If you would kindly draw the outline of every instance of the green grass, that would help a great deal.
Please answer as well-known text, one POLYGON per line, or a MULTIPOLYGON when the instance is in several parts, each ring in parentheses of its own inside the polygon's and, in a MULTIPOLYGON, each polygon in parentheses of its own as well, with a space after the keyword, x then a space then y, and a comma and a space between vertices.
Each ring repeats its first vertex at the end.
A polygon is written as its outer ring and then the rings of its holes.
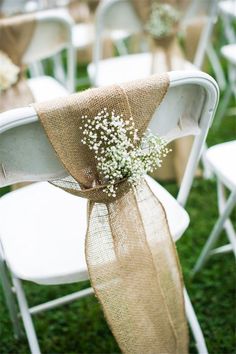
MULTIPOLYGON (((235 262, 232 254, 218 255, 211 258, 205 268, 191 281, 190 274, 203 245, 213 226, 217 217, 216 192, 216 186, 215 181, 209 181, 198 179, 194 181, 187 206, 187 210, 190 214, 191 224, 184 236, 177 244, 183 270, 186 285, 203 330, 210 353, 219 354, 231 354, 236 353, 235 346, 236 342, 234 333, 236 313, 235 290, 235 262)), ((95 297, 91 296, 62 307, 37 315, 35 319, 35 324, 41 348, 43 353, 58 353, 62 354, 83 353, 91 354, 120 353, 119 349, 109 330, 100 307, 95 297)), ((21 354, 30 353, 25 336, 19 342, 14 339, 12 329, 0 285, 0 354, 21 354)), ((24 283, 30 305, 34 305, 86 287, 88 282, 78 284, 58 286, 40 286, 30 283, 24 283)), ((208 144, 213 145, 218 143, 235 139, 236 128, 234 117, 225 118, 218 130, 212 128, 208 137, 208 144)), ((175 195, 178 187, 173 183, 167 183, 166 188, 175 195)), ((191 337, 190 346, 190 353, 196 353, 194 342, 191 337)), ((223 243, 227 240, 223 233, 219 243, 223 243)), ((0 190, 1 195, 8 189, 0 190)))

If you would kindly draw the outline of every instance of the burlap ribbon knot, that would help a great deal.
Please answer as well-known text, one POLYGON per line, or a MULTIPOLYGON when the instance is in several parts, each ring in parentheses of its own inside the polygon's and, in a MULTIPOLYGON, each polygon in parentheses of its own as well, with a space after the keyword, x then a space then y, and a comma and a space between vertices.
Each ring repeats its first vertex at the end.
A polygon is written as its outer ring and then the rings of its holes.
POLYGON ((35 19, 33 15, 21 15, 16 17, 6 18, 0 19, 0 50, 7 54, 15 65, 19 66, 20 70, 21 70, 17 82, 6 90, 0 93, 0 112, 6 111, 6 110, 25 106, 34 101, 33 95, 24 78, 24 68, 22 64, 22 58, 24 54, 27 49, 33 35, 35 29, 36 23, 35 19))
POLYGON ((159 76, 155 75, 145 80, 102 88, 89 90, 58 100, 34 105, 46 133, 57 155, 68 172, 68 177, 62 180, 53 181, 52 183, 70 193, 88 199, 88 224, 85 249, 87 264, 92 285, 104 311, 105 316, 118 343, 123 352, 131 354, 155 353, 184 354, 188 352, 188 334, 184 310, 181 273, 174 245, 170 234, 165 212, 160 202, 145 182, 136 188, 130 187, 125 180, 120 182, 117 197, 109 197, 103 190, 104 186, 92 187, 92 182, 98 173, 93 154, 82 142, 81 119, 84 114, 93 119, 105 106, 109 112, 114 110, 128 120, 132 115, 140 136, 144 133, 156 109, 164 98, 169 86, 168 75, 159 76))

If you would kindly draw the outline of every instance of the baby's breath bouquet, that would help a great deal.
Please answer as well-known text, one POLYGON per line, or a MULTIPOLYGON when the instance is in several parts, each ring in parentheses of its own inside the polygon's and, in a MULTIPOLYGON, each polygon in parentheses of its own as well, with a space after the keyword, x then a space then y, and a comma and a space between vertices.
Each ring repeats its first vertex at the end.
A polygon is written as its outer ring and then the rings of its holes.
POLYGON ((142 181, 147 173, 152 171, 156 168, 161 166, 162 160, 170 150, 166 146, 167 142, 163 139, 154 135, 149 131, 140 138, 134 124, 132 116, 127 120, 121 115, 117 114, 114 109, 111 113, 105 108, 92 119, 85 116, 82 117, 82 124, 83 136, 82 143, 88 146, 89 149, 93 151, 97 164, 97 168, 99 175, 99 183, 107 185, 103 190, 110 196, 115 197, 117 190, 119 181, 126 179, 131 184, 135 186, 142 181))
POLYGON ((20 72, 20 68, 14 64, 8 56, 4 52, 0 51, 0 92, 6 90, 17 82, 19 73, 20 72))
POLYGON ((152 37, 161 39, 169 36, 176 32, 177 28, 180 18, 180 12, 174 8, 174 7, 169 4, 160 4, 157 2, 153 2, 149 19, 146 24, 145 28, 147 32, 151 34, 152 37))

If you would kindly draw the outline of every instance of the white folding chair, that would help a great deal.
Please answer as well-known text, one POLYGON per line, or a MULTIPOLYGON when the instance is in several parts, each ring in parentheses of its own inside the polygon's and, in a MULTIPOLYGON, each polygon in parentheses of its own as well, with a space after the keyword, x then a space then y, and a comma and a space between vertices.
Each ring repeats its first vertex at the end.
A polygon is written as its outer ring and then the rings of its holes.
POLYGON ((223 22, 224 26, 224 33, 227 40, 229 44, 234 44, 236 41, 236 34, 233 26, 232 23, 236 18, 236 4, 235 0, 223 0, 225 1, 220 1, 218 5, 219 7, 219 12, 223 22))
MULTIPOLYGON (((220 107, 219 113, 217 116, 217 122, 218 126, 219 126, 225 114, 227 108, 229 104, 231 98, 233 95, 236 101, 236 38, 234 44, 228 44, 224 46, 221 48, 221 52, 222 56, 226 59, 227 63, 228 83, 227 88, 224 94, 220 107)), ((235 5, 236 7, 236 2, 235 5)))
MULTIPOLYGON (((72 40, 73 46, 76 52, 80 52, 88 48, 93 47, 95 39, 95 28, 94 23, 73 23, 72 30, 72 40)), ((113 30, 106 33, 106 39, 110 39, 112 43, 113 43, 117 50, 120 55, 127 54, 127 50, 123 43, 123 42, 129 35, 128 31, 122 30, 117 31, 113 30)), ((58 70, 61 70, 62 65, 61 61, 61 57, 57 56, 54 63, 57 65, 58 70)), ((77 78, 77 84, 89 83, 91 81, 87 78, 83 79, 84 78, 77 78)), ((65 16, 70 16, 69 12, 66 8, 64 9, 57 9, 56 11, 64 12, 65 16)))
MULTIPOLYGON (((80 52, 93 46, 95 38, 95 28, 94 23, 91 22, 75 23, 67 7, 71 0, 67 0, 59 1, 61 0, 56 0, 52 2, 40 0, 38 2, 38 9, 42 9, 53 8, 53 12, 54 11, 67 19, 69 17, 71 21, 72 40, 72 44, 75 52, 80 52)), ((129 35, 128 31, 121 30, 119 31, 110 31, 106 34, 106 38, 111 40, 115 46, 119 54, 126 54, 127 52, 126 48, 123 43, 124 39, 126 39, 129 35)), ((63 68, 63 63, 61 55, 56 55, 53 59, 54 75, 60 82, 65 82, 65 74, 63 68)), ((76 83, 81 85, 82 84, 89 84, 89 78, 77 78, 76 83)))
POLYGON ((69 16, 65 16, 51 10, 36 12, 34 15, 36 19, 36 28, 30 44, 26 52, 23 57, 23 63, 32 67, 33 67, 34 63, 38 63, 42 60, 53 56, 65 49, 66 53, 67 68, 66 73, 65 87, 53 78, 45 77, 42 72, 37 72, 38 66, 33 71, 33 78, 28 81, 30 87, 37 101, 40 100, 52 99, 51 98, 63 96, 69 92, 74 92, 75 72, 75 55, 72 43, 72 35, 71 28, 72 22, 69 16))
MULTIPOLYGON (((28 47, 22 58, 22 64, 29 67, 33 77, 27 80, 29 86, 36 101, 41 101, 67 95, 69 93, 74 91, 75 67, 75 61, 74 52, 71 39, 72 38, 71 31, 71 22, 69 16, 67 19, 52 11, 42 11, 34 14, 36 22, 36 26, 28 47), (61 85, 58 81, 51 77, 43 75, 38 70, 38 63, 42 60, 50 57, 63 50, 66 49, 67 69, 67 79, 66 86, 61 85)), ((14 22, 14 18, 12 18, 12 23, 14 22)))
POLYGON ((236 98, 235 78, 236 76, 236 62, 236 34, 233 23, 236 21, 236 0, 226 0, 220 1, 218 5, 219 9, 219 14, 224 26, 224 33, 226 41, 227 46, 221 49, 221 53, 228 63, 228 82, 224 88, 224 94, 219 106, 218 111, 216 117, 217 126, 219 126, 225 114, 232 96, 233 94, 236 98), (232 85, 233 81, 235 83, 232 85))
MULTIPOLYGON (((132 34, 136 34, 142 32, 142 25, 134 10, 131 0, 104 0, 98 7, 96 19, 96 36, 93 53, 93 61, 88 67, 88 72, 90 79, 94 86, 102 86, 119 82, 123 82, 135 79, 144 78, 150 75, 151 70, 152 56, 150 52, 135 54, 124 55, 109 59, 101 60, 102 42, 103 35, 106 30, 125 30, 132 34)), ((211 1, 207 0, 203 2, 209 6, 208 21, 205 21, 205 25, 200 38, 199 43, 193 63, 186 61, 184 67, 187 71, 201 68, 209 39, 216 19, 216 9, 215 0, 211 1)), ((198 1, 194 0, 186 17, 183 22, 183 27, 190 19, 194 17, 199 10, 198 1)), ((160 56, 160 61, 164 60, 160 56)), ((164 65, 160 62, 160 66, 164 65)))
MULTIPOLYGON (((45 310, 58 306, 92 293, 90 288, 32 307, 28 306, 22 284, 23 280, 46 285, 78 282, 88 279, 87 269, 84 252, 84 242, 86 230, 86 200, 67 193, 45 182, 40 182, 65 177, 67 174, 49 143, 33 107, 20 108, 0 114, 0 186, 6 186, 17 182, 30 181, 38 182, 5 195, 0 200, 0 239, 2 247, 0 258, 0 272, 12 321, 17 335, 19 326, 15 302, 16 296, 32 353, 40 353, 39 347, 31 316, 45 310), (7 275, 6 269, 10 269, 13 290, 7 275)), ((178 195, 176 199, 167 192, 163 187, 150 177, 146 177, 148 183, 163 205, 166 211, 172 237, 176 241, 182 236, 189 223, 189 216, 184 209, 192 183, 194 173, 200 157, 201 151, 214 115, 218 100, 218 87, 216 83, 210 76, 199 71, 191 72, 169 72, 170 84, 167 94, 151 120, 149 128, 154 133, 164 137, 169 141, 181 136, 193 134, 195 139, 178 195)), ((207 350, 203 335, 189 298, 185 290, 186 312, 196 343, 199 354, 206 354, 207 350)))
POLYGON ((205 264, 211 255, 232 251, 236 258, 236 233, 232 223, 230 220, 230 215, 236 205, 236 167, 233 161, 235 160, 236 152, 236 141, 229 142, 216 145, 207 150, 206 157, 217 179, 217 187, 218 201, 219 217, 204 247, 197 261, 193 270, 193 275, 199 271, 205 264), (224 229, 230 244, 228 244, 214 249, 216 242, 224 229), (230 194, 228 198, 226 198, 225 188, 229 190, 230 194))

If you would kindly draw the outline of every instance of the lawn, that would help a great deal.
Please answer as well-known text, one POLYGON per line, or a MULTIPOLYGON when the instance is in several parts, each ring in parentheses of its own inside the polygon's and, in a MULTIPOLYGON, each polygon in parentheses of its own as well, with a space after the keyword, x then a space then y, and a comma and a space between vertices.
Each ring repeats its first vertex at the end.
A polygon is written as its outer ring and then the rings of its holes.
MULTIPOLYGON (((190 215, 191 221, 190 227, 182 238, 177 244, 183 270, 185 282, 203 330, 210 353, 219 354, 235 354, 235 323, 236 313, 235 290, 235 263, 232 253, 212 257, 205 268, 192 280, 190 274, 202 247, 214 224, 217 217, 216 192, 216 184, 214 180, 195 179, 186 208, 190 215)), ((107 326, 100 306, 94 296, 91 296, 60 308, 51 310, 35 317, 35 324, 41 348, 43 353, 62 353, 70 354, 75 353, 100 354, 120 352, 107 326)), ((25 354, 30 352, 25 337, 18 341, 14 339, 11 325, 0 284, 0 354, 25 354)), ((84 283, 62 286, 40 286, 25 282, 25 287, 30 304, 33 305, 86 287, 88 283, 84 283)), ((235 139, 236 128, 234 116, 225 118, 218 129, 212 127, 208 137, 208 146, 218 143, 235 139)), ((177 187, 174 183, 166 183, 165 187, 172 193, 176 195, 177 187)), ((196 353, 194 343, 191 338, 190 347, 190 353, 196 353)), ((220 244, 224 243, 226 235, 222 234, 220 244)), ((4 189, 1 194, 8 190, 4 189)))

